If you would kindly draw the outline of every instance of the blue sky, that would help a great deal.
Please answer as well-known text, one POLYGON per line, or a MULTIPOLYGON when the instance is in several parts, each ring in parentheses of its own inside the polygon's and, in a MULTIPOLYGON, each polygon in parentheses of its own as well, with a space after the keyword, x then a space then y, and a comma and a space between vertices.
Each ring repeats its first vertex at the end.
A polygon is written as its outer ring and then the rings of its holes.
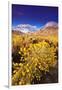
POLYGON ((51 7, 47 6, 38 6, 26 5, 12 4, 12 27, 15 26, 19 25, 20 24, 28 24, 33 25, 38 27, 38 28, 43 26, 45 24, 50 21, 53 21, 58 23, 58 7, 53 7, 49 6, 51 7))

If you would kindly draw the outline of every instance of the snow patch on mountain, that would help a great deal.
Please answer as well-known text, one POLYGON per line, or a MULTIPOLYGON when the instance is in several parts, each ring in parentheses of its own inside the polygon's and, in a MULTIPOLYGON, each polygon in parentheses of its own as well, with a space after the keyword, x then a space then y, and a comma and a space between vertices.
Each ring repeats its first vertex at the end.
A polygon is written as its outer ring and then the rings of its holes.
POLYGON ((20 31, 24 33, 31 32, 33 32, 37 30, 38 29, 37 26, 32 25, 28 24, 21 24, 19 25, 18 25, 12 28, 12 30, 20 31))
POLYGON ((51 21, 47 23, 46 23, 44 27, 47 28, 48 27, 52 27, 57 28, 58 26, 59 25, 55 22, 51 21))

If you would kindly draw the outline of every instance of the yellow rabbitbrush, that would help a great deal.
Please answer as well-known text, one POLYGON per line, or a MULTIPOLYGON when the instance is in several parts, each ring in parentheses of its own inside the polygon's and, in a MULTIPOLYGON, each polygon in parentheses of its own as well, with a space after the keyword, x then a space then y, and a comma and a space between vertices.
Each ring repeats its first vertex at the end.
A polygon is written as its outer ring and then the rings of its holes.
MULTIPOLYGON (((23 51, 23 55, 22 55, 23 59, 25 62, 23 63, 20 62, 18 67, 19 67, 18 71, 14 74, 13 73, 12 80, 12 85, 22 85, 31 84, 31 83, 35 76, 37 80, 40 80, 40 78, 42 75, 42 71, 46 72, 44 73, 49 72, 49 68, 52 67, 52 68, 55 67, 56 63, 57 63, 56 48, 54 46, 50 46, 48 42, 43 41, 41 42, 40 42, 33 44, 32 43, 28 45, 30 46, 28 48, 24 47, 21 47, 20 45, 19 55, 20 53, 21 55, 23 51)), ((16 69, 15 67, 14 71, 16 69)), ((20 60, 21 62, 21 59, 20 60)), ((14 65, 13 66, 14 68, 14 65)))

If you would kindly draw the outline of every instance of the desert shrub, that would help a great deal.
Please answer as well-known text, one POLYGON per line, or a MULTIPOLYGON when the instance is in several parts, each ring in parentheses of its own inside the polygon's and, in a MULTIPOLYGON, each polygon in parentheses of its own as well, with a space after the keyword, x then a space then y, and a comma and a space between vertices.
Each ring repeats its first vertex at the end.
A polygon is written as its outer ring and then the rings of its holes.
POLYGON ((13 63, 13 70, 14 68, 13 72, 15 72, 12 77, 12 85, 20 85, 31 84, 34 79, 37 79, 35 80, 40 81, 42 74, 43 76, 43 71, 45 75, 48 71, 49 73, 49 68, 54 68, 57 62, 56 58, 57 59, 56 53, 55 55, 56 49, 53 45, 51 47, 50 44, 48 42, 44 41, 41 42, 35 43, 30 43, 28 48, 24 47, 20 47, 20 49, 18 53, 20 53, 18 54, 23 56, 20 56, 20 61, 18 64, 17 63, 13 63), (24 63, 22 62, 21 61, 23 58, 24 63))

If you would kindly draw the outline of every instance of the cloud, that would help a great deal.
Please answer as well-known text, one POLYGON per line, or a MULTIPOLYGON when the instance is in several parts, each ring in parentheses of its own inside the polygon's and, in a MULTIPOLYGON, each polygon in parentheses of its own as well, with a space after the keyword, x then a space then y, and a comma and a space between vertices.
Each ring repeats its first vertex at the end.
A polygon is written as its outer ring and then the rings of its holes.
POLYGON ((17 14, 21 16, 25 14, 22 12, 17 12, 19 13, 17 14))
POLYGON ((17 26, 12 28, 13 30, 17 30, 25 33, 30 32, 36 32, 34 31, 38 30, 37 26, 32 25, 28 24, 21 24, 17 25, 17 26))

